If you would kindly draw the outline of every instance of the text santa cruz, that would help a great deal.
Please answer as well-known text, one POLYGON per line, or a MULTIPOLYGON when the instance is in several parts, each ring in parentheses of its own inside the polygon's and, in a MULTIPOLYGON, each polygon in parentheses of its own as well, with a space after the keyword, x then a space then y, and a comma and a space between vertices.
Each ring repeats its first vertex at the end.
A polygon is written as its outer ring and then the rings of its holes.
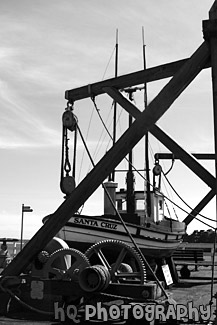
POLYGON ((117 224, 110 223, 105 221, 100 221, 92 219, 88 219, 84 218, 74 217, 73 220, 74 218, 73 222, 76 224, 86 225, 91 226, 97 227, 108 228, 113 230, 117 230, 117 224))

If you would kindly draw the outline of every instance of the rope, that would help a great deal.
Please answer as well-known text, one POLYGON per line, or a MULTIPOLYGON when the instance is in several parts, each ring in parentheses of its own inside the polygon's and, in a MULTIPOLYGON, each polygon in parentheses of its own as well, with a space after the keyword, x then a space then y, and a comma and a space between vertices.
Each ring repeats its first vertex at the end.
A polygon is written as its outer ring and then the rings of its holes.
POLYGON ((66 173, 67 177, 68 176, 71 170, 71 165, 69 159, 69 150, 68 141, 69 141, 67 129, 66 127, 65 134, 65 160, 64 169, 66 173))
MULTIPOLYGON (((90 128, 90 126, 92 122, 93 115, 94 109, 92 109, 91 115, 88 126, 87 131, 86 137, 87 139, 89 134, 90 128)), ((81 162, 79 171, 78 180, 80 180, 81 172, 84 159, 84 152, 86 151, 83 151, 81 162)), ((78 128, 78 123, 77 126, 78 128)))
POLYGON ((95 108, 102 123, 104 127, 111 139, 112 139, 112 137, 104 122, 100 113, 99 114, 99 110, 96 104, 95 99, 93 96, 91 99, 93 102, 95 108))
POLYGON ((62 132, 62 147, 61 162, 61 174, 60 176, 61 182, 64 176, 64 143, 65 137, 64 139, 65 133, 65 128, 63 125, 62 132))
MULTIPOLYGON (((192 207, 187 204, 187 202, 182 199, 182 198, 175 189, 170 182, 166 176, 166 173, 165 175, 163 171, 163 174, 166 180, 171 187, 175 193, 179 198, 186 206, 192 210, 192 207)), ((207 217, 203 215, 198 212, 198 215, 204 218, 209 221, 216 222, 217 222, 217 221, 207 217)))
MULTIPOLYGON (((101 147, 106 137, 106 135, 107 133, 104 134, 104 130, 105 132, 104 128, 101 132, 98 142, 94 151, 93 156, 94 160, 96 158, 101 147)), ((107 146, 105 150, 105 152, 107 151, 111 140, 112 140, 110 136, 110 140, 108 142, 107 146)), ((109 120, 110 112, 109 112, 105 123, 109 120)), ((111 110, 114 104, 114 101, 113 101, 111 106, 111 110)), ((99 115, 100 114, 99 110, 97 110, 97 114, 99 115)), ((110 122, 109 127, 110 127, 112 122, 110 122)), ((95 105, 94 104, 94 109, 96 109, 95 105)))

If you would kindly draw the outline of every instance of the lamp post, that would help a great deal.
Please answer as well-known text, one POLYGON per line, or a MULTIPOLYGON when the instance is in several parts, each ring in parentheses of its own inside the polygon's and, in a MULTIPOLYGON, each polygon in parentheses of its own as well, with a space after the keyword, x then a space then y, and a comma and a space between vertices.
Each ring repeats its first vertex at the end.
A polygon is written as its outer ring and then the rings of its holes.
POLYGON ((22 250, 23 244, 23 226, 24 212, 33 212, 33 208, 32 210, 30 206, 25 206, 23 203, 22 205, 22 209, 21 224, 21 237, 20 242, 21 240, 20 249, 21 250, 22 250))

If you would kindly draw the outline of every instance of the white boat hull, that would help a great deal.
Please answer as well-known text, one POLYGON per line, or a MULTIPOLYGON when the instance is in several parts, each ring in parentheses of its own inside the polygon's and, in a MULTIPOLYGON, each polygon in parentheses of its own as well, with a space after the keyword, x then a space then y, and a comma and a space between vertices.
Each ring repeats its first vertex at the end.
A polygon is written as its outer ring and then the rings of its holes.
MULTIPOLYGON (((58 235, 58 236, 66 241, 69 245, 71 247, 84 251, 89 247, 99 241, 110 239, 123 241, 129 245, 133 246, 133 244, 122 224, 118 221, 104 218, 74 215, 76 216, 71 217, 69 221, 61 230, 58 235)), ((181 244, 184 233, 184 227, 179 227, 181 223, 174 221, 173 229, 171 231, 160 225, 156 225, 148 227, 131 224, 126 224, 130 233, 145 256, 156 257, 160 258, 170 256, 175 249, 181 244)))

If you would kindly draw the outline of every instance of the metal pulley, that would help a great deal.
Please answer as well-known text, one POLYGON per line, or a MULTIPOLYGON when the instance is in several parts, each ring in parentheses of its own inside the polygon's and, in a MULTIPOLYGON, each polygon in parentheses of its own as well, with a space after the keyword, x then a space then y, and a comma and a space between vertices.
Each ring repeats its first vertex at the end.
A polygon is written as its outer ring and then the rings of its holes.
POLYGON ((160 175, 162 171, 162 167, 158 164, 156 164, 153 169, 153 173, 155 176, 159 176, 160 175))
POLYGON ((73 107, 72 103, 68 102, 64 112, 62 116, 62 124, 63 128, 62 139, 62 149, 61 168, 60 189, 66 196, 71 194, 75 188, 76 187, 75 178, 75 169, 76 155, 77 133, 77 122, 78 122, 77 118, 73 113, 73 107), (73 165, 71 168, 71 165, 69 157, 69 143, 70 139, 68 136, 68 130, 70 131, 74 131, 74 150, 73 161, 73 165))
POLYGON ((77 121, 75 116, 71 110, 66 110, 63 114, 62 119, 63 125, 68 129, 71 131, 75 131, 76 127, 77 121))
POLYGON ((75 180, 73 176, 72 176, 66 175, 68 176, 64 176, 61 180, 60 185, 61 190, 64 194, 69 195, 72 193, 76 186, 75 180))

